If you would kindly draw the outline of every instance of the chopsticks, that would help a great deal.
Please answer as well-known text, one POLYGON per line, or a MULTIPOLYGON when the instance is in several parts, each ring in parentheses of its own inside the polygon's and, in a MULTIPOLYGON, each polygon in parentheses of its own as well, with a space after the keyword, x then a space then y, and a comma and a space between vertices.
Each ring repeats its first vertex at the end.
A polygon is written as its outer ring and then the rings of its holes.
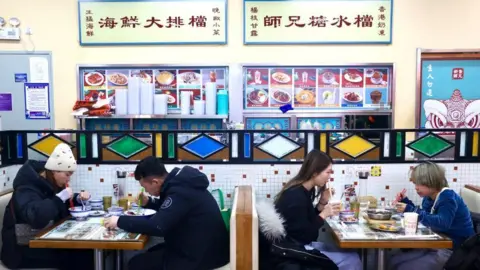
MULTIPOLYGON (((74 208, 73 198, 74 197, 70 198, 69 203, 70 201, 70 208, 74 208)), ((69 184, 67 182, 66 184, 66 188, 69 188, 69 184)))

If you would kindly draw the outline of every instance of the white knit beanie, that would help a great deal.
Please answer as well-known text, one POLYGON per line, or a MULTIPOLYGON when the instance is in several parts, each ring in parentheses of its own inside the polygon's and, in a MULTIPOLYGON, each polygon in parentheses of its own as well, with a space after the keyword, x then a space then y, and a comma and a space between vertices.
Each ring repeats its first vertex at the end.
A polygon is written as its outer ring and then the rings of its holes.
POLYGON ((49 170, 54 171, 72 172, 76 170, 77 166, 76 161, 74 157, 71 149, 66 143, 61 143, 56 146, 54 150, 48 159, 46 163, 45 168, 49 170))

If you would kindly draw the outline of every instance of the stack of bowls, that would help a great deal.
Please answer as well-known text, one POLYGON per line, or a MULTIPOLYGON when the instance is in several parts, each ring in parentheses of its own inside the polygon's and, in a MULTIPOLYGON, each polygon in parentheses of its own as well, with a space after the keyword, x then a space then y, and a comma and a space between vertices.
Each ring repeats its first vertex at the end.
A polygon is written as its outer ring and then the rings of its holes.
POLYGON ((113 206, 109 208, 108 209, 108 213, 111 215, 116 216, 120 216, 122 215, 124 210, 123 207, 113 206))
POLYGON ((92 210, 103 210, 103 200, 101 199, 92 199, 89 201, 92 208, 92 210))

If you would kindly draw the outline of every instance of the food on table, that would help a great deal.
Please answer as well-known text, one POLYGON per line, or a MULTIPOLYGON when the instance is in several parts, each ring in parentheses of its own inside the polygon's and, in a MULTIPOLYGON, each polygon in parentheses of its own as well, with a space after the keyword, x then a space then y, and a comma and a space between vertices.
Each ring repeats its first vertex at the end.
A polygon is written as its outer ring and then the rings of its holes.
POLYGON ((189 84, 198 83, 199 76, 194 72, 188 72, 181 74, 182 81, 186 84, 189 84))
POLYGON ((126 85, 128 83, 128 79, 126 75, 119 73, 114 73, 109 76, 109 81, 114 84, 119 85, 126 85))
POLYGON ((173 82, 174 78, 174 76, 171 72, 165 71, 161 71, 156 77, 157 82, 162 85, 168 85, 173 82))
POLYGON ((383 74, 381 72, 375 71, 372 76, 371 78, 372 82, 373 83, 378 84, 382 82, 383 78, 383 74))
POLYGON ((350 102, 357 102, 361 101, 361 97, 355 92, 348 92, 344 93, 344 99, 350 102))
POLYGON ((302 90, 297 93, 296 98, 297 102, 301 104, 309 104, 314 102, 315 96, 312 92, 313 91, 306 90, 302 90))
POLYGON ((266 102, 267 100, 267 94, 264 90, 260 89, 259 89, 251 91, 248 95, 248 98, 251 103, 256 104, 262 104, 266 102))
POLYGON ((274 99, 276 102, 281 103, 288 103, 291 101, 291 97, 290 94, 282 90, 277 90, 272 93, 273 100, 274 99))
POLYGON ((291 79, 289 75, 282 72, 276 72, 272 74, 272 78, 277 82, 282 83, 286 83, 290 82, 291 79))
POLYGON ((375 90, 370 93, 370 97, 372 101, 373 104, 379 104, 382 97, 382 92, 378 91, 379 90, 375 90))
POLYGON ((392 225, 384 224, 380 224, 378 225, 378 229, 379 229, 387 231, 391 231, 393 232, 398 231, 398 227, 392 225))
POLYGON ((85 75, 87 84, 91 85, 92 86, 98 86, 102 84, 103 84, 104 80, 104 76, 101 74, 97 72, 90 72, 92 73, 88 73, 86 76, 85 75))
POLYGON ((356 222, 359 220, 353 216, 345 216, 341 218, 341 221, 346 222, 356 222))
POLYGON ((137 212, 130 210, 129 212, 128 210, 126 214, 130 216, 136 216, 139 214, 137 212))

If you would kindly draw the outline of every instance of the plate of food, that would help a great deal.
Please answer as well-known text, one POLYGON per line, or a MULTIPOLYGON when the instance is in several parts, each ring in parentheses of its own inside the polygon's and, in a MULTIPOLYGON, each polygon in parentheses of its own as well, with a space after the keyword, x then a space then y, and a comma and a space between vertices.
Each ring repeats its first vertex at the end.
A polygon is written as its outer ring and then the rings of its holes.
POLYGON ((271 98, 278 103, 286 104, 291 102, 291 94, 285 91, 286 90, 279 89, 273 90, 272 88, 271 98))
POLYGON ((156 214, 156 211, 152 209, 138 208, 139 209, 125 211, 124 214, 124 215, 129 216, 133 216, 148 217, 153 215, 156 214))
POLYGON ((256 90, 252 90, 248 95, 248 102, 249 100, 252 104, 259 105, 266 103, 268 98, 268 94, 265 90, 261 89, 254 89, 256 90))
POLYGON ((327 71, 322 74, 322 79, 323 83, 328 84, 333 84, 335 81, 335 76, 333 72, 327 71))
POLYGON ((172 83, 175 77, 176 76, 172 73, 168 71, 161 71, 156 77, 157 82, 161 85, 168 85, 172 83))
POLYGON ((400 231, 401 231, 401 227, 399 226, 392 225, 388 224, 370 224, 369 227, 374 230, 386 232, 396 233, 400 231))
POLYGON ((362 101, 363 100, 362 96, 355 92, 346 92, 345 94, 344 92, 343 99, 346 101, 352 103, 358 103, 362 101))
POLYGON ((370 79, 373 84, 382 84, 383 82, 383 73, 378 71, 375 71, 371 77, 370 79))
POLYGON ((201 75, 197 73, 193 72, 184 72, 186 73, 182 73, 178 76, 180 76, 180 80, 185 84, 200 84, 201 82, 201 75))
POLYGON ((90 211, 89 216, 96 217, 104 216, 106 213, 105 211, 101 210, 92 210, 94 211, 90 211))
POLYGON ((353 216, 345 216, 340 218, 340 221, 346 224, 353 224, 358 223, 358 218, 356 218, 353 216))
POLYGON ((344 75, 345 80, 346 80, 353 83, 358 83, 362 81, 362 76, 355 71, 347 71, 344 75))
POLYGON ((297 102, 301 104, 310 104, 315 102, 315 95, 312 91, 301 89, 297 89, 297 93, 295 97, 297 102))
POLYGON ((287 74, 282 72, 276 72, 272 74, 272 79, 277 82, 280 83, 287 83, 291 81, 291 77, 287 74))
POLYGON ((128 78, 125 74, 119 73, 113 73, 108 76, 108 80, 113 84, 120 86, 123 86, 128 84, 128 78))
POLYGON ((105 79, 104 75, 98 72, 90 72, 85 75, 85 82, 90 86, 98 86, 102 85, 105 81, 105 79))
POLYGON ((152 83, 152 76, 149 74, 143 71, 139 71, 131 74, 132 77, 137 77, 141 78, 144 83, 152 83))

